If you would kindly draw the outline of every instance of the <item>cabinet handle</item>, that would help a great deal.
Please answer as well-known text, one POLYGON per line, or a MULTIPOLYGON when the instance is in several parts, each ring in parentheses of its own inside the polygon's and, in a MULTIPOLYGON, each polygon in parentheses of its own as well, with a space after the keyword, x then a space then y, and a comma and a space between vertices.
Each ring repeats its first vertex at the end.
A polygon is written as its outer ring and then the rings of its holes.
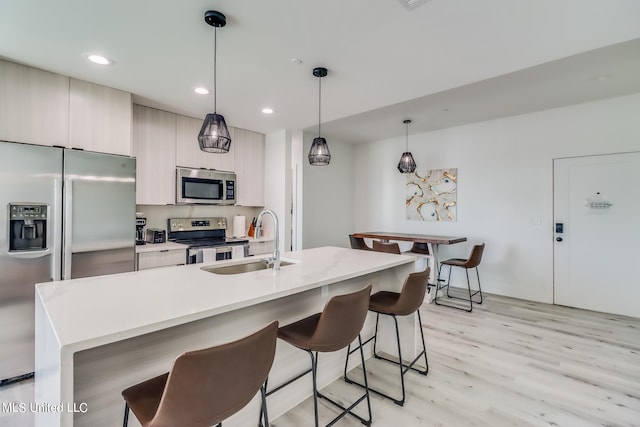
POLYGON ((160 250, 160 252, 169 252, 169 250, 167 249, 163 250, 160 250))

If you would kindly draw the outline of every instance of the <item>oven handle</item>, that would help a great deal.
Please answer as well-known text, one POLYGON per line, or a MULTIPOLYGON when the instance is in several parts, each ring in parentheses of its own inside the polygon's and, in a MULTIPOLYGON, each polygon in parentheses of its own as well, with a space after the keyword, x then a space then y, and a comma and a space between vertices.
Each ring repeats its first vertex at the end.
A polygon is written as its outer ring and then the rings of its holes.
POLYGON ((232 246, 214 246, 212 247, 205 247, 189 248, 188 251, 187 263, 192 264, 203 263, 204 261, 203 251, 206 249, 215 249, 215 254, 228 253, 232 253, 232 246))

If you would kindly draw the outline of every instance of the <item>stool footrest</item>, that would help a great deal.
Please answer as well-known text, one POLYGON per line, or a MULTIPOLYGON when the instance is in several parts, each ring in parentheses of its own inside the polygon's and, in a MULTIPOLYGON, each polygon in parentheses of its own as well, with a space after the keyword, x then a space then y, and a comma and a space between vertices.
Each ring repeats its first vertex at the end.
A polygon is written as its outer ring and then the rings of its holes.
POLYGON ((316 393, 318 397, 326 400, 343 411, 336 417, 327 424, 326 427, 330 427, 347 414, 351 415, 357 419, 365 425, 369 426, 371 425, 371 421, 366 420, 353 412, 352 411, 357 405, 367 398, 367 394, 365 393, 352 404, 347 408, 343 406, 339 403, 319 392, 316 393))

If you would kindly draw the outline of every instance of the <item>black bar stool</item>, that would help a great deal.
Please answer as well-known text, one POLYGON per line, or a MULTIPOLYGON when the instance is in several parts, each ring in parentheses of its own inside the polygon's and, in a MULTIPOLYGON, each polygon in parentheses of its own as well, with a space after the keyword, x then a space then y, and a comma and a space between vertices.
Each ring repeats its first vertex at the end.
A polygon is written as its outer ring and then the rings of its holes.
MULTIPOLYGON (((332 297, 327 303, 322 313, 318 313, 278 329, 279 338, 294 346, 307 352, 311 359, 311 368, 286 382, 266 392, 267 397, 278 391, 309 373, 312 373, 314 407, 315 427, 319 426, 317 397, 323 398, 343 411, 329 423, 327 427, 332 425, 349 413, 367 426, 371 425, 371 408, 366 375, 364 379, 365 393, 347 408, 319 392, 317 386, 318 352, 334 352, 348 347, 356 338, 361 343, 360 333, 367 315, 371 285, 353 293, 332 297), (366 398, 368 409, 368 419, 363 418, 351 411, 366 398)), ((360 351, 363 369, 365 365, 364 354, 360 345, 360 351)))
POLYGON ((220 427, 222 422, 248 404, 260 389, 262 398, 261 416, 268 427, 268 421, 265 394, 266 380, 274 359, 278 326, 278 321, 271 324, 247 337, 233 342, 201 350, 186 352, 177 358, 169 372, 125 389, 122 393, 125 403, 123 426, 128 426, 129 409, 134 414, 143 427, 181 426, 198 427, 209 427, 216 424, 220 427))
MULTIPOLYGON (((427 375, 429 369, 425 341, 419 309, 423 302, 427 287, 430 270, 428 266, 424 271, 409 274, 404 283, 400 293, 385 291, 380 291, 370 297, 369 310, 376 313, 376 324, 374 336, 365 341, 361 346, 373 340, 374 344, 374 357, 395 364, 399 366, 402 395, 400 399, 395 398, 381 391, 368 386, 365 373, 365 381, 364 385, 348 378, 347 371, 347 362, 345 365, 344 378, 346 382, 366 387, 372 392, 390 399, 402 407, 406 398, 404 379, 404 375, 411 369, 423 375, 427 375), (397 316, 406 316, 415 312, 417 313, 420 327, 423 349, 414 360, 407 364, 403 363, 400 341, 397 316), (391 360, 377 353, 376 348, 379 318, 380 314, 391 316, 394 321, 396 333, 398 352, 398 361, 391 360), (420 370, 412 366, 424 355, 425 365, 425 370, 420 370)), ((358 350, 358 348, 351 350, 349 346, 347 361, 350 354, 358 350)))
POLYGON ((473 247, 470 255, 468 259, 454 258, 443 261, 440 264, 438 277, 440 277, 440 273, 443 265, 449 265, 449 274, 447 278, 446 283, 441 285, 445 280, 438 278, 438 283, 436 291, 435 304, 442 305, 471 312, 473 308, 473 303, 482 304, 483 299, 482 294, 478 267, 481 262, 485 244, 483 243, 473 247), (468 288, 468 298, 464 298, 450 294, 450 284, 451 272, 453 267, 459 267, 465 269, 468 288), (438 291, 447 287, 447 297, 467 301, 469 303, 468 307, 449 304, 444 304, 438 300, 438 291), (471 289, 468 270, 475 267, 478 284, 478 290, 473 293, 471 289), (479 294, 479 300, 474 301, 473 297, 479 294))

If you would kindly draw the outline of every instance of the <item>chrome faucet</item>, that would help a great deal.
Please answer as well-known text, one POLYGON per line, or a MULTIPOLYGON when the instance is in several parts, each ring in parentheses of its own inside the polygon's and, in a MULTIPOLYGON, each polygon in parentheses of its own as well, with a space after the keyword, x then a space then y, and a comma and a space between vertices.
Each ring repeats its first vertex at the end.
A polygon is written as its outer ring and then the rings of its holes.
POLYGON ((273 270, 280 270, 280 262, 279 239, 279 223, 278 219, 274 211, 268 209, 264 209, 258 216, 256 222, 255 234, 255 238, 260 238, 262 233, 262 219, 265 214, 269 214, 273 218, 275 230, 274 231, 275 236, 274 249, 273 256, 266 261, 270 264, 273 264, 273 270))

